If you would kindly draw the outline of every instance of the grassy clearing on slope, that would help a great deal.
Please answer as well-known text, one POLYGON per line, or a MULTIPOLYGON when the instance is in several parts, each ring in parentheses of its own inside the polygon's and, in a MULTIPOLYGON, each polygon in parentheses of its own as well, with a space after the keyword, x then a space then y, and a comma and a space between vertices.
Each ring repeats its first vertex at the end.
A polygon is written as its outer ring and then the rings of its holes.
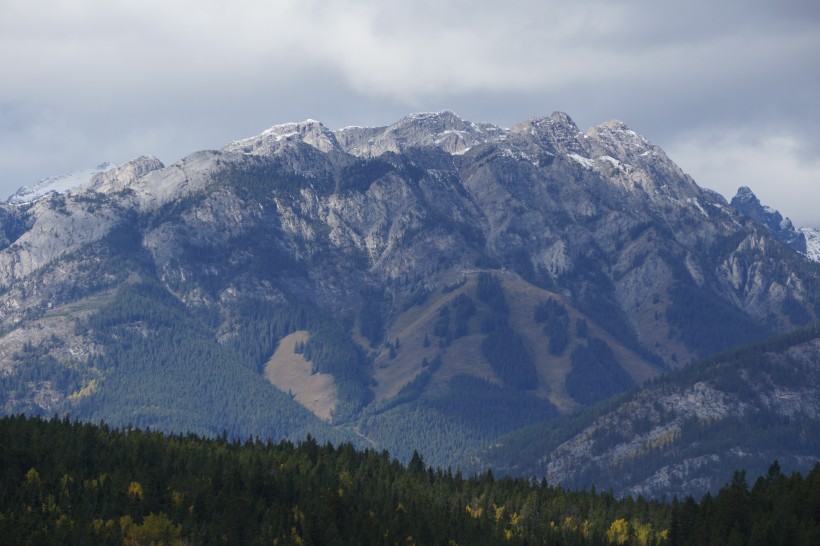
POLYGON ((309 334, 305 331, 298 331, 284 337, 279 343, 277 349, 265 365, 265 376, 268 381, 282 391, 292 393, 296 401, 304 406, 321 419, 328 421, 338 403, 337 391, 333 376, 329 374, 313 373, 311 363, 304 359, 302 355, 295 352, 296 344, 306 342, 309 334))

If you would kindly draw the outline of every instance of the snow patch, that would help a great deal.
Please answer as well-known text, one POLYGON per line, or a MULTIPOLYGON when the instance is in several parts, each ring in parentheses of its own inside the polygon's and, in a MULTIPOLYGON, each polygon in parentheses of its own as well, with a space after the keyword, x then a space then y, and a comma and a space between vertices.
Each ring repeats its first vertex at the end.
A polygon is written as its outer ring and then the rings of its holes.
POLYGON ((687 201, 695 206, 703 215, 707 217, 709 216, 706 210, 702 207, 697 198, 687 198, 687 201))
POLYGON ((615 158, 612 157, 607 155, 603 155, 605 156, 601 156, 597 159, 610 163, 613 167, 620 168, 621 164, 621 162, 615 158))
POLYGON ((567 156, 584 167, 588 169, 595 170, 595 162, 592 160, 575 153, 571 153, 567 156))
POLYGON ((510 147, 506 147, 501 150, 501 154, 505 157, 508 157, 520 161, 526 161, 532 164, 537 167, 540 166, 540 161, 523 151, 515 148, 510 147))

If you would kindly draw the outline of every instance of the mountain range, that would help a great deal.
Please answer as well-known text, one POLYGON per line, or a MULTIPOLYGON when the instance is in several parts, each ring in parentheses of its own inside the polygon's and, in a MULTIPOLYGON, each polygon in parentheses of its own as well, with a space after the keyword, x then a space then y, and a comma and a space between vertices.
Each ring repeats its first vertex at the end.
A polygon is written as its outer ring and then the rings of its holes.
MULTIPOLYGON (((230 142, 220 150, 198 151, 169 166, 150 156, 73 178, 72 188, 45 183, 0 205, 0 399, 4 413, 56 414, 125 426, 238 437, 315 437, 383 448, 405 461, 417 450, 432 464, 465 467, 482 459, 482 448, 531 426, 559 426, 595 405, 646 382, 691 381, 690 362, 811 323, 820 316, 816 239, 766 207, 745 187, 730 203, 717 193, 700 187, 657 147, 620 121, 607 121, 582 133, 565 113, 532 119, 507 129, 441 112, 412 115, 386 127, 348 127, 334 132, 315 120, 274 126, 257 136, 230 142)), ((526 469, 574 484, 583 479, 557 471, 555 464, 526 469)), ((803 396, 796 411, 816 430, 816 413, 803 396)), ((619 484, 625 491, 658 494, 659 490, 619 484)), ((686 481, 680 491, 702 489, 706 482, 686 481)), ((808 456, 803 451, 789 460, 802 465, 808 456)), ((650 426, 673 426, 651 415, 650 426)), ((512 468, 513 462, 493 460, 497 468, 512 468)), ((780 379, 749 388, 774 388, 780 379)))

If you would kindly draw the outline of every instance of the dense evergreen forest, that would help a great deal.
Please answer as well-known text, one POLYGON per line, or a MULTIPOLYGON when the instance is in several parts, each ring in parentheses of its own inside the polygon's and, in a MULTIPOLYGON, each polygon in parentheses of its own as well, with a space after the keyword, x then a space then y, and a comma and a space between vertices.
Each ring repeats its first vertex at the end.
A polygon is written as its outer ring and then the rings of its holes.
POLYGON ((588 405, 615 395, 634 386, 634 382, 628 374, 621 366, 608 344, 603 340, 596 338, 592 338, 584 345, 580 345, 572 353, 571 358, 573 366, 566 378, 566 391, 578 401, 588 405))
POLYGON ((61 420, 14 416, 0 420, 0 543, 17 545, 82 544, 170 545, 175 544, 400 544, 691 545, 820 545, 820 462, 806 476, 782 474, 776 461, 750 488, 740 470, 715 496, 658 502, 627 498, 618 500, 608 493, 570 491, 525 479, 494 479, 491 470, 470 478, 426 467, 421 457, 415 454, 405 467, 386 452, 358 451, 349 444, 321 444, 310 438, 297 445, 290 442, 230 441, 226 436, 208 440, 193 435, 177 436, 61 420))

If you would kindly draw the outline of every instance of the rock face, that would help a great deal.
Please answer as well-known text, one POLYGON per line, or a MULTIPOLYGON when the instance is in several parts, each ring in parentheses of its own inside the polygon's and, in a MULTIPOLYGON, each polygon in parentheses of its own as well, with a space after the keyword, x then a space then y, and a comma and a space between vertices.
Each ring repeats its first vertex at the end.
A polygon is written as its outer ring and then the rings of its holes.
POLYGON ((820 230, 813 228, 801 228, 800 230, 804 236, 806 241, 806 254, 808 258, 816 262, 820 262, 820 230))
MULTIPOLYGON (((566 350, 555 355, 531 313, 539 300, 558 300, 575 328, 605 340, 632 381, 639 383, 665 369, 817 319, 820 308, 817 268, 770 231, 748 221, 716 193, 701 188, 657 147, 619 121, 607 121, 582 133, 566 113, 532 119, 508 129, 463 120, 451 112, 411 115, 387 127, 330 130, 315 120, 274 126, 258 136, 231 142, 220 150, 197 152, 167 167, 150 156, 95 174, 84 185, 32 201, 0 204, 0 363, 10 374, 2 404, 7 412, 20 408, 14 400, 35 400, 33 392, 61 393, 62 406, 49 394, 49 411, 70 411, 71 392, 106 392, 106 372, 94 369, 94 354, 110 354, 115 340, 140 331, 150 341, 156 327, 147 319, 134 320, 106 338, 92 318, 133 285, 150 283, 203 325, 194 335, 221 345, 246 341, 255 319, 286 309, 297 316, 307 307, 345 327, 338 335, 354 345, 335 369, 343 376, 348 359, 364 364, 353 387, 336 377, 346 420, 367 419, 372 431, 380 430, 378 419, 411 393, 437 402, 466 376, 486 382, 471 385, 495 396, 549 403, 564 413, 580 406, 564 388, 573 349, 586 343, 584 335, 571 333, 566 350), (513 331, 519 352, 533 362, 535 382, 524 396, 510 394, 513 380, 486 361, 486 341, 494 323, 513 331), (72 383, 24 381, 22 361, 83 372, 72 383), (479 296, 478 279, 489 273, 512 303, 502 322, 479 296), (448 335, 434 336, 439 314, 466 308, 456 295, 472 300, 478 309, 448 335), (21 331, 51 332, 26 343, 21 331), (67 358, 65 347, 96 347, 67 358), (74 317, 77 325, 70 332, 57 317, 74 317)), ((464 434, 473 443, 516 425, 512 417, 495 428, 464 434)), ((445 412, 433 404, 424 409, 446 420, 445 412)), ((133 410, 156 416, 157 408, 133 410)))

